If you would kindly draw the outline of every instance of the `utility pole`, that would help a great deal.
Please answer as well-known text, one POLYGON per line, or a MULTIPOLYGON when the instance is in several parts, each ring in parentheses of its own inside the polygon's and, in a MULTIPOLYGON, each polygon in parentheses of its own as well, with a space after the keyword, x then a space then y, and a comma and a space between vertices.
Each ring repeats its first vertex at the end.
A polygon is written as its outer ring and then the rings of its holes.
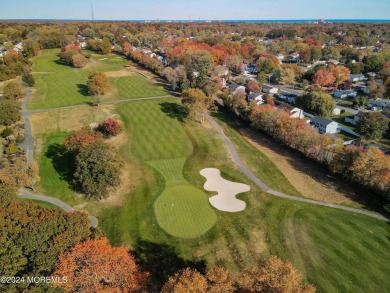
POLYGON ((95 19, 94 18, 94 13, 92 3, 91 4, 91 11, 92 21, 93 23, 95 19))

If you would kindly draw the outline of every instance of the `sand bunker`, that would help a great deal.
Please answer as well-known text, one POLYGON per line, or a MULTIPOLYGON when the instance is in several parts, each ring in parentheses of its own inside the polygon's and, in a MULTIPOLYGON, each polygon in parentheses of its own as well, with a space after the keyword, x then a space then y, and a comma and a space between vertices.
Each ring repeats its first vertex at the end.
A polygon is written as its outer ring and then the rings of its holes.
POLYGON ((207 180, 204 185, 204 189, 208 191, 214 191, 219 193, 215 196, 211 197, 209 200, 212 206, 219 210, 227 212, 239 212, 245 210, 246 206, 245 202, 236 198, 236 195, 240 193, 246 192, 250 190, 250 186, 245 184, 232 182, 225 179, 221 177, 220 170, 213 168, 207 168, 200 171, 200 174, 206 178, 207 180))

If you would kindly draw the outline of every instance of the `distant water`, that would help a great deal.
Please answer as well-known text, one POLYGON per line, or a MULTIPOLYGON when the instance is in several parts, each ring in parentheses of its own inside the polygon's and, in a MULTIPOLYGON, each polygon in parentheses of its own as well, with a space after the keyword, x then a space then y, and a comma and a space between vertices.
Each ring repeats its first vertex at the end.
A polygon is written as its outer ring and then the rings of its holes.
MULTIPOLYGON (((214 23, 218 22, 227 23, 316 23, 319 21, 316 19, 292 19, 290 20, 190 20, 161 20, 158 22, 166 23, 170 22, 174 23, 177 22, 187 22, 202 23, 209 22, 214 23)), ((325 19, 325 22, 330 23, 390 23, 390 19, 325 19)), ((3 19, 2 21, 21 21, 44 22, 91 22, 91 20, 83 19, 3 19)), ((155 20, 105 20, 95 20, 95 22, 130 22, 143 23, 147 22, 154 23, 157 21, 155 20)))

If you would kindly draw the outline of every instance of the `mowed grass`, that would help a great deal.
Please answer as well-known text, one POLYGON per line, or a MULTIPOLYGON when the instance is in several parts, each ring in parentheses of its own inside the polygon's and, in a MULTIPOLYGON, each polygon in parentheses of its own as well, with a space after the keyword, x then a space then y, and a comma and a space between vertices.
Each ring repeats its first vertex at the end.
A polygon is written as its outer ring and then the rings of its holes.
MULTIPOLYGON (((126 60, 116 55, 104 55, 92 57, 93 60, 83 69, 74 68, 59 63, 58 49, 43 50, 40 55, 33 59, 33 73, 36 83, 35 87, 36 89, 27 106, 30 110, 45 109, 76 105, 85 104, 91 102, 86 83, 88 75, 91 71, 107 72, 121 72, 122 75, 127 73, 123 71, 126 60)), ((167 95, 167 92, 162 88, 152 83, 143 77, 136 75, 131 76, 129 72, 129 76, 115 77, 110 78, 111 90, 107 94, 102 97, 102 100, 112 100, 138 98, 167 95)))
POLYGON ((269 203, 269 217, 274 217, 268 223, 268 230, 277 232, 270 233, 270 243, 272 253, 279 255, 283 258, 291 260, 298 269, 306 275, 308 282, 315 284, 318 292, 386 292, 390 286, 390 281, 388 277, 390 254, 390 226, 386 223, 360 215, 327 208, 300 204, 291 202, 287 207, 288 202, 281 199, 272 199, 269 203))
POLYGON ((136 98, 150 97, 157 96, 164 96, 168 93, 160 87, 147 81, 147 79, 138 75, 134 76, 124 77, 120 77, 111 79, 112 86, 116 88, 118 93, 118 97, 123 99, 136 98))

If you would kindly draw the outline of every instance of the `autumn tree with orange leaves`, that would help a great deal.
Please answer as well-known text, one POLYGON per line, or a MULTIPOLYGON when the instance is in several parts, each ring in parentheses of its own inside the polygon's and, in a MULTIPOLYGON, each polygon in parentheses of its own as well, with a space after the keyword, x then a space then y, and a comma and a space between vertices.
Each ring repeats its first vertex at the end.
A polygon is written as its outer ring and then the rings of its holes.
POLYGON ((221 293, 219 292, 227 293, 235 291, 234 282, 231 277, 228 271, 223 268, 218 267, 210 270, 204 275, 197 271, 189 268, 187 268, 169 278, 170 279, 166 282, 161 291, 163 293, 180 293, 184 292, 203 293, 207 292, 210 293, 221 293))
POLYGON ((60 255, 58 263, 52 276, 62 278, 66 275, 68 282, 64 283, 57 283, 53 286, 64 288, 67 292, 139 292, 146 284, 149 274, 140 272, 134 258, 125 247, 112 247, 106 238, 91 240, 76 244, 71 250, 60 255))
POLYGON ((332 73, 332 72, 325 70, 319 70, 314 74, 313 78, 313 82, 317 85, 322 87, 327 86, 328 86, 334 83, 336 79, 332 73))

